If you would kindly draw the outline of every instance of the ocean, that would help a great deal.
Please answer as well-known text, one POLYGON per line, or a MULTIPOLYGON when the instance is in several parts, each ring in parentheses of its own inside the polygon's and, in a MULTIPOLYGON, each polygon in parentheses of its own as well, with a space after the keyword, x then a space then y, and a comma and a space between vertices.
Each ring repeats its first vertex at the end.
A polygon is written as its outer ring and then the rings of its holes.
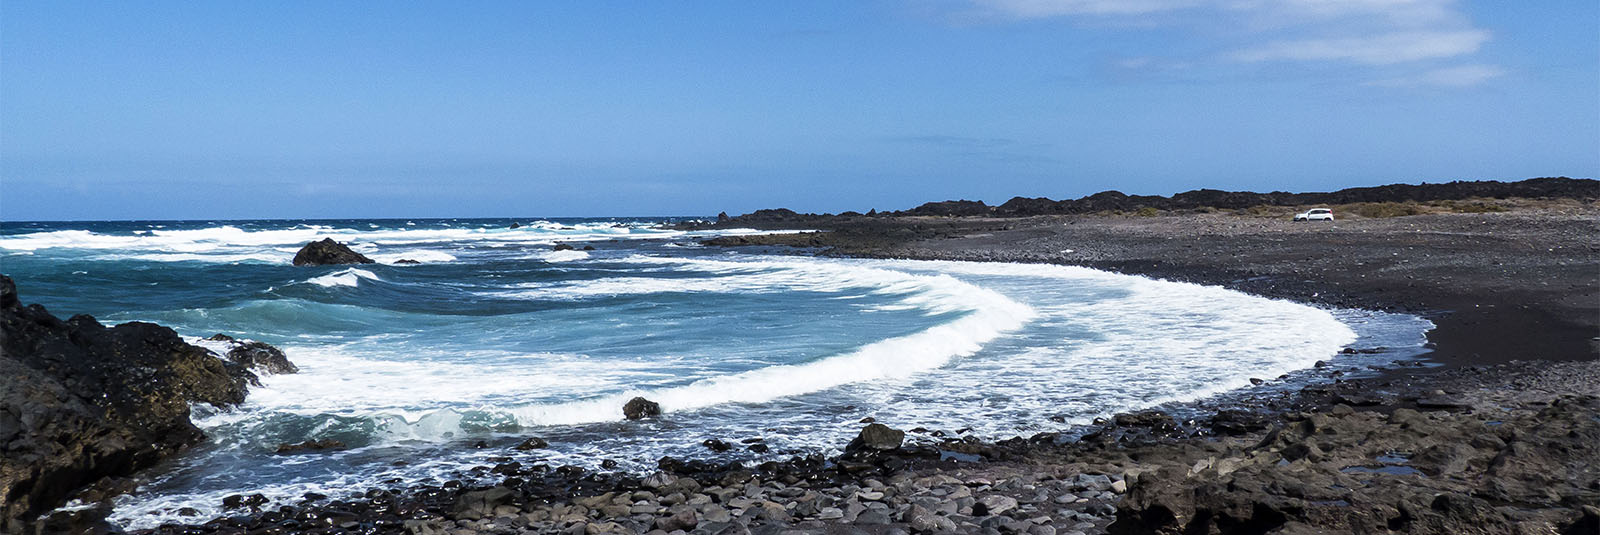
POLYGON ((560 218, 0 223, 0 271, 14 278, 23 302, 43 304, 60 317, 87 313, 108 324, 143 320, 165 325, 197 343, 216 333, 273 343, 301 369, 296 375, 266 375, 244 405, 228 413, 197 405, 194 418, 210 440, 143 475, 137 492, 118 498, 112 522, 135 529, 170 521, 201 522, 222 514, 222 496, 260 493, 279 503, 295 503, 308 491, 340 498, 374 488, 481 478, 490 457, 510 456, 522 462, 648 472, 662 456, 766 461, 800 454, 837 453, 869 417, 900 429, 923 428, 991 440, 1073 429, 1100 416, 1226 393, 1327 361, 1351 369, 1419 354, 1430 323, 1416 316, 1316 307, 1210 287, 1051 265, 825 258, 700 246, 698 239, 754 230, 681 231, 664 227, 672 218, 560 218), (379 262, 353 266, 295 267, 289 262, 301 245, 328 236, 379 262), (635 395, 659 402, 665 414, 641 422, 624 420, 621 406, 635 395), (277 454, 277 445, 332 438, 348 447, 323 453, 277 454), (739 447, 717 454, 701 443, 714 437, 739 447), (549 441, 546 449, 511 449, 529 436, 549 441), (1347 346, 1386 349, 1376 354, 1338 355, 1347 346), (746 439, 759 439, 769 451, 749 451, 746 439))

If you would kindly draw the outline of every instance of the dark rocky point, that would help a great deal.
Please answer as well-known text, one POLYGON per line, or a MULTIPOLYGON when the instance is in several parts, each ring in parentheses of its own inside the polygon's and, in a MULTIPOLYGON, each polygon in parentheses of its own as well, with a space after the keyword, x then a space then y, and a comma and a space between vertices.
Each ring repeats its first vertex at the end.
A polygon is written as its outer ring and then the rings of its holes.
POLYGON ((26 532, 39 515, 62 505, 72 494, 85 486, 125 476, 153 465, 204 438, 189 419, 191 402, 229 409, 245 400, 248 380, 208 350, 185 343, 175 331, 158 325, 135 321, 108 328, 85 314, 62 321, 38 305, 22 306, 11 278, 0 274, 0 375, 6 387, 0 389, 0 498, 0 533, 26 532))
POLYGON ((644 418, 657 416, 661 414, 661 409, 659 404, 641 397, 635 397, 626 403, 623 408, 625 418, 629 420, 636 420, 644 418))
POLYGON ((370 264, 376 262, 352 250, 348 246, 339 243, 330 238, 308 243, 299 250, 293 260, 293 266, 306 266, 356 264, 370 264))

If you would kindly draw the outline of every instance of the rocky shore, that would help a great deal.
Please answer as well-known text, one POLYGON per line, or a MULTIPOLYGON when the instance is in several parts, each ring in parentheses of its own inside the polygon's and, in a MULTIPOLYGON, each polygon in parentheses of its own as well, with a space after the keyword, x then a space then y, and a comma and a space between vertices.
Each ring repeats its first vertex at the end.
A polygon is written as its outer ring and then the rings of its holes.
POLYGON ((130 490, 133 484, 125 477, 156 464, 205 438, 189 419, 191 402, 226 410, 244 401, 250 385, 259 383, 256 373, 293 373, 293 367, 276 348, 257 342, 231 340, 227 358, 186 342, 169 328, 135 321, 108 328, 88 315, 77 315, 63 321, 38 305, 22 305, 12 279, 0 274, 0 387, 0 499, 0 533, 52 533, 94 528, 95 510, 83 515, 69 513, 41 521, 37 517, 62 505, 71 496, 94 503, 130 490))
MULTIPOLYGON (((1306 371, 1318 379, 1299 391, 1253 393, 1228 403, 1197 401, 1181 411, 1126 413, 1069 434, 1048 433, 990 442, 965 437, 960 429, 895 429, 894 422, 864 422, 862 436, 837 457, 803 456, 748 466, 740 452, 759 437, 685 437, 717 453, 710 462, 662 458, 653 474, 598 471, 527 461, 541 442, 532 436, 459 481, 338 496, 308 494, 297 504, 267 508, 265 497, 238 495, 223 500, 231 515, 196 525, 167 525, 147 533, 657 533, 1029 533, 1531 533, 1594 534, 1600 528, 1600 400, 1600 232, 1592 182, 1549 179, 1541 187, 1568 188, 1553 197, 1473 200, 1494 208, 1451 209, 1398 217, 1344 215, 1335 223, 1293 223, 1288 208, 1250 204, 1222 211, 1170 206, 1153 214, 1069 213, 877 214, 739 216, 712 225, 823 230, 815 233, 736 237, 709 241, 753 251, 905 258, 1062 263, 1216 285, 1319 305, 1406 311, 1431 318, 1429 367, 1401 367, 1354 380, 1331 368, 1306 371), (1203 415, 1179 420, 1172 413, 1203 415)), ((1381 194, 1431 195, 1406 202, 1471 199, 1478 185, 1448 189, 1381 188, 1361 202, 1394 202, 1381 194)), ((79 529, 115 531, 115 526, 79 524, 79 529)))

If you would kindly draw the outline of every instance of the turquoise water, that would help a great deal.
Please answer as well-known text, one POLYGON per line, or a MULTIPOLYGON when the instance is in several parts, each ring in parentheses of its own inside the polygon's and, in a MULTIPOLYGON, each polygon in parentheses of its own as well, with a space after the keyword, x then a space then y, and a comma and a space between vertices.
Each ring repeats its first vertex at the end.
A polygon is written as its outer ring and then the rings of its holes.
POLYGON ((221 414, 197 407, 197 422, 211 439, 147 478, 138 493, 120 499, 115 520, 135 528, 171 520, 182 506, 216 516, 222 496, 248 491, 291 502, 310 490, 335 497, 377 486, 467 478, 487 457, 511 455, 523 461, 593 467, 612 459, 623 469, 646 470, 661 456, 708 457, 701 440, 763 438, 772 452, 737 454, 754 462, 796 453, 831 452, 844 444, 867 415, 899 428, 960 429, 991 440, 1063 428, 1106 414, 1219 393, 1330 359, 1347 344, 1416 347, 1429 324, 1415 317, 1323 309, 1217 289, 1058 266, 835 259, 750 254, 696 245, 702 234, 662 229, 661 220, 563 219, 542 221, 456 220, 7 223, 0 227, 0 269, 15 279, 24 302, 42 303, 59 316, 88 313, 107 323, 153 320, 195 340, 218 332, 275 344, 302 369, 297 375, 267 376, 242 408, 221 414), (347 243, 380 263, 360 266, 296 267, 288 263, 300 245, 326 236, 347 243), (276 445, 325 438, 343 441, 348 449, 320 454, 275 455, 276 445), (661 404, 666 413, 656 421, 624 421, 620 406, 640 394, 661 404), (525 453, 508 449, 527 436, 544 437, 552 447, 525 453), (555 243, 595 247, 592 251, 552 251, 555 243))

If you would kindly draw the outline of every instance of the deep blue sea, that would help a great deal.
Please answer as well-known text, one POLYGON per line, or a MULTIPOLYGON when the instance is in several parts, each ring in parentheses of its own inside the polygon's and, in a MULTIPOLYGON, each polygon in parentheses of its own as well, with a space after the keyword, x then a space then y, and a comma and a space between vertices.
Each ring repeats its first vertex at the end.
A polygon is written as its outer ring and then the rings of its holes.
POLYGON ((196 421, 211 440, 144 476, 138 492, 120 498, 113 520, 129 527, 150 527, 169 520, 198 522, 220 514, 223 495, 258 492, 290 504, 311 491, 338 497, 376 487, 475 478, 466 470, 507 454, 527 463, 597 467, 607 459, 628 470, 648 470, 660 456, 709 457, 701 440, 762 438, 772 451, 723 453, 756 462, 802 453, 838 451, 870 416, 897 428, 962 429, 988 440, 1068 428, 1111 413, 1215 395, 1334 358, 1347 345, 1388 347, 1397 354, 1420 346, 1429 323, 1413 316, 1318 308, 1215 288, 1049 265, 841 259, 755 254, 697 245, 704 236, 755 231, 686 232, 661 228, 662 219, 485 219, 0 223, 0 271, 14 277, 24 303, 41 303, 61 318, 86 312, 106 323, 154 321, 195 340, 218 333, 273 343, 301 368, 299 374, 266 376, 242 408, 223 413, 196 406, 196 421), (296 267, 289 262, 301 245, 328 236, 378 261, 360 266, 296 267), (656 400, 666 413, 656 420, 625 421, 620 407, 634 395, 656 400), (350 446, 332 453, 274 454, 277 445, 330 437, 350 446), (547 439, 551 448, 522 452, 508 448, 530 435, 547 439), (176 516, 184 506, 201 511, 198 517, 176 516), (553 251, 555 243, 570 243, 581 250, 553 251))

